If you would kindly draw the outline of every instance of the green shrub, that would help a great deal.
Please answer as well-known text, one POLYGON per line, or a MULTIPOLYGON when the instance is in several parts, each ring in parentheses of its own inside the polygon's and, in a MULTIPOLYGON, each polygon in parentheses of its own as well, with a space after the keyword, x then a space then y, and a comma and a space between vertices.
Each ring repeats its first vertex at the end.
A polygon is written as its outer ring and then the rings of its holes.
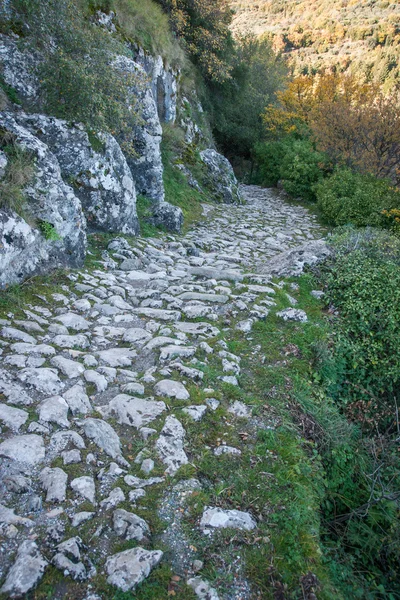
POLYGON ((329 163, 327 157, 322 153, 315 150, 311 142, 307 140, 295 140, 288 148, 281 162, 280 171, 283 187, 288 194, 293 197, 299 197, 308 201, 315 201, 314 185, 321 180, 329 170, 329 163))
POLYGON ((297 139, 288 136, 282 140, 269 141, 256 145, 254 152, 254 157, 257 164, 257 182, 267 186, 276 186, 281 179, 284 190, 292 197, 299 197, 308 201, 315 201, 314 185, 326 175, 330 168, 329 161, 324 154, 316 151, 310 141, 297 139))
POLYGON ((120 133, 124 131, 131 131, 138 119, 137 107, 130 108, 126 102, 131 85, 140 85, 139 76, 129 76, 113 66, 113 58, 119 54, 126 54, 126 47, 102 28, 93 26, 87 13, 88 5, 81 7, 84 3, 79 0, 50 0, 44 3, 39 0, 12 0, 13 20, 10 27, 23 31, 28 50, 33 48, 39 51, 43 59, 38 66, 38 74, 42 88, 42 96, 45 108, 49 113, 68 120, 82 122, 92 129, 100 129, 120 133))
POLYGON ((391 186, 390 182, 378 179, 371 175, 362 175, 346 169, 338 169, 330 179, 321 180, 315 188, 318 204, 327 223, 334 225, 340 225, 353 224, 357 226, 380 226, 384 224, 383 211, 395 208, 400 208, 400 192, 391 186))
POLYGON ((396 427, 397 401, 400 390, 400 241, 383 232, 376 234, 368 230, 365 235, 349 232, 334 242, 340 246, 323 275, 328 300, 339 312, 332 338, 331 360, 334 366, 330 370, 331 376, 326 382, 329 392, 353 419, 360 421, 368 428, 385 430, 396 427))
POLYGON ((25 199, 24 188, 32 181, 35 171, 34 160, 31 154, 17 145, 9 133, 0 131, 0 148, 6 155, 8 161, 4 177, 0 181, 0 208, 9 208, 24 217, 24 207, 25 199))
POLYGON ((280 141, 270 141, 268 142, 260 143, 255 146, 253 154, 255 160, 257 164, 257 173, 256 177, 257 183, 267 187, 276 187, 281 177, 281 167, 282 161, 288 150, 289 146, 288 142, 280 141))
POLYGON ((152 0, 114 0, 112 9, 116 12, 118 27, 120 32, 125 39, 138 44, 146 50, 154 54, 161 54, 171 65, 182 67, 185 63, 186 59, 184 53, 176 39, 173 35, 169 23, 168 16, 163 12, 162 8, 152 0))

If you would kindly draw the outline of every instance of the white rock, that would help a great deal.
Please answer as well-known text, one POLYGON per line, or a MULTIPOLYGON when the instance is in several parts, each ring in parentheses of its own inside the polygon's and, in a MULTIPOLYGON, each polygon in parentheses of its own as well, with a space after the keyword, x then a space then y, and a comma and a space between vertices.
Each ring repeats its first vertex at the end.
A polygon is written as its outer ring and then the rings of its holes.
POLYGON ((81 414, 85 415, 92 412, 92 408, 88 397, 86 393, 82 384, 78 383, 65 392, 63 392, 63 397, 68 405, 73 415, 81 414))
POLYGON ((248 406, 243 403, 239 401, 235 401, 228 409, 228 412, 238 417, 249 418, 251 415, 251 410, 248 406))
POLYGON ((80 375, 84 373, 85 369, 83 365, 78 362, 65 358, 61 356, 57 356, 52 358, 50 362, 55 367, 59 369, 66 377, 71 378, 75 378, 80 377, 80 375))
POLYGON ((70 424, 67 417, 68 415, 68 405, 62 396, 53 396, 41 402, 38 408, 39 418, 40 422, 53 422, 63 427, 69 428, 70 424))
POLYGON ((77 527, 84 522, 91 519, 95 516, 95 512, 83 511, 82 512, 76 513, 72 518, 72 527, 77 527))
POLYGON ((130 513, 122 509, 116 509, 113 514, 113 527, 116 534, 128 540, 134 540, 141 541, 145 538, 150 536, 150 529, 145 520, 132 513, 130 513))
POLYGON ((276 313, 278 317, 282 318, 284 321, 307 322, 308 320, 307 314, 301 309, 288 308, 283 310, 276 313))
POLYGON ((205 507, 202 518, 200 522, 200 529, 205 533, 210 533, 212 529, 230 528, 234 529, 250 531, 256 528, 257 524, 250 514, 246 512, 235 510, 226 510, 216 507, 205 507))
POLYGON ((103 509, 108 510, 115 507, 119 504, 125 501, 125 495, 121 488, 118 487, 113 489, 107 498, 103 499, 100 503, 100 505, 103 509))
POLYGON ((137 356, 137 352, 134 350, 130 350, 126 348, 113 348, 98 352, 97 354, 102 362, 112 367, 126 367, 131 366, 133 358, 137 356))
POLYGON ((162 551, 149 551, 137 546, 137 548, 127 550, 114 555, 107 559, 105 568, 108 576, 107 581, 109 584, 114 585, 125 592, 134 590, 138 584, 148 577, 151 571, 160 561, 163 555, 162 551))
POLYGON ((16 560, 8 572, 5 582, 0 590, 0 593, 4 594, 11 598, 15 598, 22 597, 35 587, 42 577, 45 569, 48 563, 40 553, 37 544, 31 540, 25 540, 19 545, 16 560))
POLYGON ((154 390, 155 395, 165 397, 171 398, 175 398, 178 400, 186 400, 190 399, 190 394, 182 383, 176 381, 170 380, 161 380, 155 385, 154 390))
POLYGON ((201 420, 204 416, 207 410, 207 406, 201 405, 194 405, 183 409, 183 412, 189 415, 193 420, 197 422, 201 420))
POLYGON ((216 590, 211 587, 210 583, 204 580, 199 577, 194 577, 196 578, 191 578, 187 581, 187 585, 191 587, 199 600, 220 600, 216 590))
POLYGON ((88 437, 108 455, 115 459, 121 458, 121 443, 117 434, 109 424, 102 420, 98 419, 88 418, 83 423, 83 429, 87 437, 88 437))
POLYGON ((12 437, 6 440, 0 444, 0 455, 11 459, 18 462, 33 466, 37 465, 44 460, 45 454, 45 449, 43 439, 41 436, 31 434, 12 437))
POLYGON ((166 410, 166 406, 164 402, 132 397, 125 394, 121 394, 112 399, 105 408, 101 407, 99 408, 104 416, 115 416, 120 424, 125 424, 136 428, 140 428, 152 422, 166 410))
POLYGON ((66 327, 73 330, 78 331, 85 331, 89 329, 90 325, 88 321, 79 315, 72 312, 69 312, 56 317, 55 316, 55 320, 59 322, 66 327))
POLYGON ((229 446, 222 445, 218 447, 213 450, 215 456, 220 456, 225 454, 236 455, 241 455, 241 451, 239 449, 229 446))
POLYGON ((181 423, 173 416, 168 416, 155 446, 159 456, 162 461, 167 467, 166 472, 171 475, 175 474, 182 465, 188 464, 188 459, 184 450, 184 443, 185 431, 181 423))
POLYGON ((41 484, 47 493, 46 502, 63 502, 66 498, 66 490, 68 478, 67 473, 58 467, 54 468, 45 467, 40 474, 40 480, 41 484))
POLYGON ((90 344, 88 339, 85 335, 81 334, 75 335, 58 335, 53 338, 52 343, 57 346, 61 348, 71 349, 76 348, 84 349, 88 348, 90 344))
POLYGON ((106 390, 108 386, 108 382, 105 376, 93 370, 86 370, 84 373, 84 377, 87 382, 95 385, 96 389, 100 393, 106 390))
POLYGON ((70 485, 73 491, 93 504, 95 504, 95 483, 93 478, 89 476, 83 476, 73 479, 70 485))
POLYGON ((0 404, 0 420, 10 429, 14 431, 18 431, 21 426, 24 425, 27 420, 29 415, 26 411, 1 403, 0 404))
POLYGON ((32 387, 39 392, 48 395, 54 395, 59 393, 64 388, 64 383, 59 378, 56 370, 49 368, 26 368, 19 372, 18 377, 21 381, 32 387))

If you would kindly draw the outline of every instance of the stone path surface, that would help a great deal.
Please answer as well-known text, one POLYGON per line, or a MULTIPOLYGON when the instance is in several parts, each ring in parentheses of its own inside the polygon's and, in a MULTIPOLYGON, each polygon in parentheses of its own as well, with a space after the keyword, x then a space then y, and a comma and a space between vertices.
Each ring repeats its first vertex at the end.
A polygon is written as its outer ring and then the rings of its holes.
MULTIPOLYGON (((232 329, 248 336, 255 322, 274 310, 274 296, 277 284, 264 269, 270 259, 302 244, 307 248, 323 235, 313 216, 301 207, 286 204, 275 192, 245 185, 241 190, 248 203, 240 206, 205 206, 205 217, 187 235, 135 240, 132 246, 123 238, 112 239, 97 270, 70 273, 70 284, 49 303, 42 299, 24 308, 25 319, 16 319, 11 313, 0 324, 0 531, 1 539, 0 568, 1 592, 8 597, 21 597, 35 587, 51 564, 69 579, 81 582, 91 600, 106 598, 90 583, 101 573, 114 589, 133 590, 165 559, 186 580, 198 598, 250 598, 247 581, 229 593, 216 591, 201 575, 201 563, 180 526, 185 500, 202 489, 202 481, 184 476, 193 459, 190 440, 184 425, 188 418, 198 422, 224 402, 232 418, 250 418, 251 410, 242 403, 215 399, 215 389, 203 389, 204 369, 212 358, 220 362, 222 383, 240 386, 241 358, 226 350, 232 329), (156 510, 164 523, 164 534, 155 538, 149 512, 156 510), (154 507, 154 489, 163 491, 154 507), (114 552, 116 542, 128 549, 114 552), (89 525, 96 530, 87 536, 89 525)), ((197 522, 198 536, 212 536, 216 529, 255 530, 258 522, 250 512, 205 506, 197 522)), ((215 450, 215 456, 240 454, 240 450, 227 445, 215 450)), ((292 308, 282 318, 305 320, 306 314, 292 308)), ((304 251, 290 255, 291 264, 300 265, 304 251)))

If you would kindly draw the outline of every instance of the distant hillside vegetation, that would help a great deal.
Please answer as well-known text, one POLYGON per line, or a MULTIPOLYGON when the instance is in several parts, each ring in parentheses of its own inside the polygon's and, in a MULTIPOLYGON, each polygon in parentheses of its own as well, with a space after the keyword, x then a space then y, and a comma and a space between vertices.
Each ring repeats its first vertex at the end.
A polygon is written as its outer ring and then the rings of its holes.
POLYGON ((230 0, 230 4, 235 13, 232 28, 235 34, 253 33, 257 35, 268 34, 272 36, 275 49, 289 54, 295 73, 314 73, 327 68, 335 67, 341 71, 351 70, 361 73, 368 79, 378 81, 388 88, 400 85, 400 3, 395 0, 230 0))

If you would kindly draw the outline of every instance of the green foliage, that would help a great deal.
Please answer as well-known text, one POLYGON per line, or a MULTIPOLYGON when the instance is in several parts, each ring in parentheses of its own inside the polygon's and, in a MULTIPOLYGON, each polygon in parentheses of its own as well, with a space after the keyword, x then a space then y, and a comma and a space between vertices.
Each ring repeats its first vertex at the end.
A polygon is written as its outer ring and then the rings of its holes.
POLYGON ((385 252, 388 236, 372 238, 370 234, 368 243, 360 243, 360 247, 346 253, 338 253, 324 276, 324 280, 327 291, 327 299, 340 311, 340 318, 337 323, 334 344, 333 361, 340 366, 334 378, 328 382, 328 388, 333 397, 342 405, 351 405, 349 410, 369 428, 391 429, 396 425, 396 402, 400 389, 400 350, 398 342, 400 331, 400 243, 390 242, 391 254, 385 252))
POLYGON ((262 185, 268 187, 276 187, 281 177, 281 164, 288 150, 289 144, 289 140, 285 140, 281 141, 270 141, 259 143, 254 147, 253 156, 257 164, 257 170, 256 181, 262 185))
POLYGON ((346 169, 338 169, 333 176, 320 182, 315 189, 319 207, 328 223, 332 225, 345 225, 350 223, 357 226, 381 226, 384 222, 382 211, 400 207, 400 191, 393 188, 387 180, 380 180, 371 175, 362 175, 346 169))
POLYGON ((82 122, 92 129, 112 130, 115 134, 131 129, 138 120, 137 108, 134 101, 132 109, 126 104, 130 86, 140 84, 137 76, 127 75, 111 64, 115 55, 127 53, 125 47, 100 27, 95 27, 90 22, 80 0, 51 0, 45 4, 39 0, 12 0, 13 22, 12 27, 21 29, 25 35, 25 43, 30 47, 39 50, 44 59, 38 66, 38 74, 42 87, 42 93, 46 110, 52 114, 69 120, 82 122))
MULTIPOLYGON (((184 230, 187 230, 194 223, 200 219, 202 212, 201 204, 206 200, 203 195, 189 185, 186 176, 175 167, 174 163, 177 159, 177 150, 180 157, 187 149, 187 145, 184 144, 182 133, 178 128, 166 126, 164 130, 165 135, 163 136, 162 151, 164 170, 164 177, 165 197, 166 201, 181 208, 184 216, 184 230)), ((190 151, 190 160, 196 162, 196 154, 190 151)))
POLYGON ((44 238, 48 241, 56 241, 61 239, 61 237, 58 233, 54 226, 50 223, 45 221, 39 221, 38 225, 41 232, 44 238))
POLYGON ((327 158, 323 153, 316 151, 311 143, 306 140, 296 140, 289 147, 282 161, 280 170, 283 186, 286 192, 293 197, 300 197, 306 200, 315 201, 315 194, 313 190, 313 186, 322 179, 324 175, 329 169, 329 163, 327 158))
MULTIPOLYGON (((6 96, 12 103, 17 104, 21 104, 17 91, 11 86, 7 84, 4 80, 4 79, 0 74, 0 89, 4 92, 6 96)), ((1 105, 0 108, 2 108, 1 105)))
POLYGON ((22 216, 24 212, 25 195, 24 190, 34 177, 35 171, 34 161, 32 155, 17 145, 9 134, 0 130, 0 148, 6 155, 8 161, 4 176, 0 181, 0 208, 10 208, 22 216))
POLYGON ((280 141, 269 141, 256 145, 254 152, 254 156, 258 164, 258 178, 263 185, 270 186, 276 186, 279 180, 288 194, 293 197, 299 197, 308 201, 315 201, 314 185, 321 180, 329 172, 330 166, 328 159, 323 153, 316 151, 312 143, 306 139, 296 139, 290 135, 280 141))
POLYGON ((153 54, 159 54, 166 58, 171 65, 182 68, 186 63, 186 58, 182 49, 172 32, 168 21, 168 17, 157 3, 152 0, 114 0, 112 9, 116 12, 117 21, 119 30, 123 37, 129 41, 138 44, 146 50, 153 54))
POLYGON ((153 214, 152 207, 152 201, 148 198, 140 194, 137 198, 136 206, 140 227, 140 232, 141 236, 146 237, 158 237, 160 230, 156 226, 152 224, 152 218, 153 214))
POLYGON ((266 105, 273 101, 275 93, 282 85, 286 72, 286 68, 281 58, 276 56, 268 39, 258 39, 251 36, 247 36, 236 41, 235 47, 230 58, 232 69, 232 76, 230 80, 222 84, 214 83, 209 86, 211 104, 210 109, 214 134, 217 142, 225 154, 231 157, 236 156, 250 158, 252 147, 263 138, 264 132, 261 117, 266 105))
POLYGON ((199 68, 205 80, 223 82, 230 79, 232 68, 229 61, 229 55, 233 47, 233 43, 229 27, 231 20, 231 12, 225 0, 157 0, 163 7, 169 16, 172 27, 177 36, 181 39, 191 58, 199 68))

